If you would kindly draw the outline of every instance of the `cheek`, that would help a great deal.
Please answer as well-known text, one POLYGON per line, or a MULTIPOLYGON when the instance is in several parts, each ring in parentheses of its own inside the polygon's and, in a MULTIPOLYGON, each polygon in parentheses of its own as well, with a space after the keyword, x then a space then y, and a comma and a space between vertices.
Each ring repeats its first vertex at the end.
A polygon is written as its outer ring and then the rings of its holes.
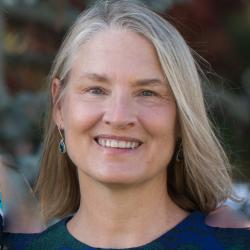
POLYGON ((102 108, 100 104, 96 103, 88 103, 84 102, 79 98, 72 96, 73 97, 66 98, 65 101, 65 105, 63 105, 62 113, 62 117, 65 131, 67 134, 67 130, 78 129, 75 131, 82 130, 86 130, 90 128, 100 119, 101 119, 102 113, 102 108))
POLYGON ((149 108, 145 109, 141 109, 138 116, 144 128, 151 136, 156 137, 163 138, 161 139, 171 138, 175 139, 176 138, 177 130, 177 125, 176 108, 174 104, 170 104, 166 105, 156 106, 149 108))
POLYGON ((175 105, 165 105, 160 107, 152 109, 151 111, 141 112, 140 116, 142 126, 143 124, 144 129, 150 137, 152 143, 149 144, 150 146, 148 154, 149 158, 148 164, 152 166, 157 162, 161 167, 165 168, 169 163, 173 155, 175 147, 177 134, 177 123, 176 110, 175 105))

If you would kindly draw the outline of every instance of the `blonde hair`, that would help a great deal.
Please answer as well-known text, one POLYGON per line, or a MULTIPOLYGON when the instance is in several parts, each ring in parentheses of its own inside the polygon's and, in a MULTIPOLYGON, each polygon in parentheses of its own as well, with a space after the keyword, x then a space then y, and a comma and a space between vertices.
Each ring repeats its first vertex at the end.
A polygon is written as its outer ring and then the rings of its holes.
MULTIPOLYGON (((168 167, 168 192, 174 202, 184 209, 189 211, 198 210, 204 212, 208 212, 212 210, 231 195, 232 189, 230 174, 230 165, 225 153, 214 133, 206 112, 201 86, 201 82, 196 63, 192 55, 192 51, 178 32, 171 24, 149 9, 130 0, 122 0, 118 1, 102 1, 80 15, 66 37, 54 62, 49 80, 50 84, 57 77, 61 82, 61 93, 58 97, 59 100, 67 82, 67 77, 78 49, 96 33, 111 28, 118 28, 133 31, 147 38, 154 46, 158 55, 160 63, 171 88, 176 101, 178 112, 178 118, 180 127, 184 159, 181 163, 176 162, 173 155, 172 163, 168 167)), ((63 155, 58 152, 59 134, 52 118, 53 108, 52 96, 50 98, 48 113, 40 172, 37 184, 37 191, 40 197, 41 205, 46 218, 63 217, 78 210, 80 202, 80 194, 77 170, 67 154, 63 155)))

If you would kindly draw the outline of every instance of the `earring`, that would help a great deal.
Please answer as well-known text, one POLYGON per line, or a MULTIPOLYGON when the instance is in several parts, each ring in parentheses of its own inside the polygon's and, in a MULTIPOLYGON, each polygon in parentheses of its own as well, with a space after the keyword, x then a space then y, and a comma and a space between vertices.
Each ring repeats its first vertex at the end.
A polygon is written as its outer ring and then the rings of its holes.
POLYGON ((59 148, 59 152, 62 154, 65 154, 66 152, 66 146, 64 140, 64 138, 59 127, 58 126, 58 130, 61 137, 61 140, 60 140, 58 148, 59 148))
POLYGON ((180 162, 184 160, 183 150, 182 141, 181 139, 177 139, 177 149, 176 158, 176 162, 180 163, 180 162))

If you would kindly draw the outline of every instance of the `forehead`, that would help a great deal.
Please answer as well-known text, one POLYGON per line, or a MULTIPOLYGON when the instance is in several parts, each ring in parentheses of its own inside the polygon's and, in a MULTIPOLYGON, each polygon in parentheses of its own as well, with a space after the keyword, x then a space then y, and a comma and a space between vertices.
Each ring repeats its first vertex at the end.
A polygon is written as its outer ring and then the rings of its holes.
POLYGON ((132 31, 113 29, 107 29, 107 30, 98 32, 84 44, 80 46, 76 54, 71 71, 72 75, 79 74, 85 71, 96 73, 105 73, 105 74, 125 76, 138 74, 138 75, 142 74, 150 77, 154 74, 161 74, 163 75, 156 51, 152 43, 146 38, 132 31))

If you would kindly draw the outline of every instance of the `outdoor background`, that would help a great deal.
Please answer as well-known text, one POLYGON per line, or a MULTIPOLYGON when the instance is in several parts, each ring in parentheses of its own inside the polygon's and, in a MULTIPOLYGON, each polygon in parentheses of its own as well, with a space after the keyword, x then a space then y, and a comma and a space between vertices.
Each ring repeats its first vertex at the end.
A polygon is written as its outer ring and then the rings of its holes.
MULTIPOLYGON (((52 61, 67 30, 80 12, 95 1, 72 0, 68 1, 64 0, 0 0, 0 155, 23 174, 33 186, 38 169, 41 143, 42 120, 43 114, 46 107, 46 80, 52 61)), ((205 88, 205 93, 208 111, 217 128, 226 149, 235 168, 234 173, 238 192, 249 198, 250 168, 250 1, 245 0, 159 0, 143 1, 174 24, 187 40, 188 44, 210 63, 210 66, 202 61, 202 66, 209 80, 209 88, 205 88)), ((237 206, 250 216, 250 198, 242 205, 237 206)))

